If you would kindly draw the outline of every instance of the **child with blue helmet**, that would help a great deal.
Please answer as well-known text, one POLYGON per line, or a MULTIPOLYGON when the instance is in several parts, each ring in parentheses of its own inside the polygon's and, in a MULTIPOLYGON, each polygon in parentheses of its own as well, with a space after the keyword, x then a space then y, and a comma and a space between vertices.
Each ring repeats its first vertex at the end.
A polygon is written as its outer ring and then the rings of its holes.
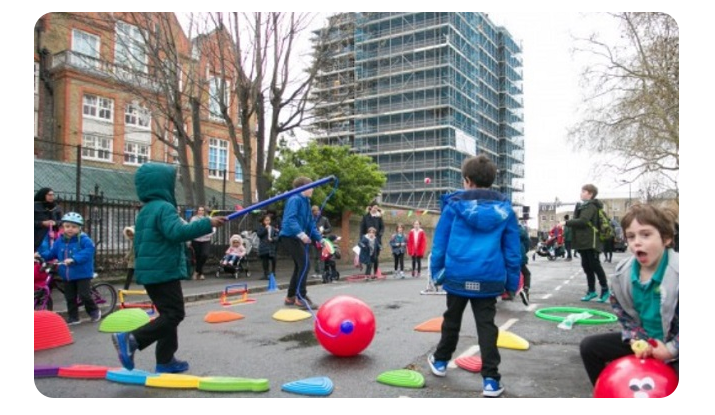
POLYGON ((91 293, 91 280, 94 275, 94 263, 95 245, 91 238, 81 231, 83 224, 83 219, 81 215, 75 212, 69 212, 61 218, 62 235, 50 246, 42 244, 44 248, 42 252, 35 253, 35 256, 39 256, 45 261, 57 260, 60 264, 58 268, 58 275, 65 283, 64 295, 67 303, 68 325, 75 325, 80 323, 77 297, 81 298, 83 304, 92 322, 98 322, 101 318, 101 311, 93 300, 91 293))

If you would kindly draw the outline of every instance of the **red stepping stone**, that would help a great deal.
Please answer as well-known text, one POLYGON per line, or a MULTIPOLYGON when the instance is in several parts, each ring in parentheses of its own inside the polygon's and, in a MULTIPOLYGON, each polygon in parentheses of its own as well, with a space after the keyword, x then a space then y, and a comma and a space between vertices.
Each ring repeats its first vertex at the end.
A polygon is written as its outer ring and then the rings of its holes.
POLYGON ((454 360, 454 363, 459 367, 468 371, 475 372, 480 372, 482 367, 482 360, 480 356, 469 356, 467 357, 461 357, 454 360))
POLYGON ((61 316, 54 312, 46 310, 34 311, 34 351, 48 349, 62 346, 73 343, 73 339, 71 333, 67 324, 61 316))
POLYGON ((106 378, 108 370, 114 370, 118 368, 110 368, 105 366, 87 365, 71 365, 71 366, 59 368, 58 377, 89 379, 102 379, 106 378))

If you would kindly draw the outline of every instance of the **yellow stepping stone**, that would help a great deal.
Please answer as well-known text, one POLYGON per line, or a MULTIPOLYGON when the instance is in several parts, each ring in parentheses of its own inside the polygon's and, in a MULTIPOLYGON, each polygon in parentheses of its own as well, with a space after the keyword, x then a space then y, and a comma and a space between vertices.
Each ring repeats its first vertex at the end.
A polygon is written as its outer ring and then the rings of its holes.
POLYGON ((497 347, 512 349, 521 350, 525 350, 529 349, 529 342, 523 338, 513 333, 503 330, 499 330, 497 342, 497 347))
POLYGON ((194 389, 198 387, 201 377, 191 375, 177 374, 167 374, 163 373, 158 376, 152 377, 147 377, 146 382, 146 386, 162 388, 173 388, 194 389))
POLYGON ((303 320, 312 317, 312 315, 306 311, 295 309, 281 309, 274 313, 272 317, 277 320, 287 322, 293 322, 303 320))

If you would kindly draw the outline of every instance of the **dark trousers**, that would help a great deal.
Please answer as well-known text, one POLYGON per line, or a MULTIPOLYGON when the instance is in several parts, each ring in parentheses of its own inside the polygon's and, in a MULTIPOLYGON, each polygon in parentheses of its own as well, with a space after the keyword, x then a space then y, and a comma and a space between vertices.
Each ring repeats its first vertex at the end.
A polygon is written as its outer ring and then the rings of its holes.
POLYGON ((394 269, 396 272, 399 268, 400 271, 404 271, 404 253, 399 253, 401 254, 393 254, 394 260, 394 269))
POLYGON ((588 292, 595 292, 595 281, 597 276, 602 292, 608 291, 607 278, 599 260, 599 253, 594 249, 578 250, 581 257, 581 264, 587 278, 588 292))
POLYGON ((269 274, 275 274, 276 262, 276 258, 268 255, 264 255, 260 256, 260 260, 261 259, 264 276, 264 277, 268 278, 269 274))
POLYGON ((572 257, 572 242, 570 241, 565 241, 564 243, 566 254, 568 259, 571 259, 572 257))
POLYGON ((184 299, 180 279, 156 284, 147 284, 143 286, 158 312, 159 316, 143 326, 131 332, 137 342, 140 351, 156 342, 156 364, 166 364, 170 362, 178 348, 178 326, 185 316, 184 299))
POLYGON ((91 290, 91 279, 79 279, 81 280, 66 281, 64 285, 64 293, 67 305, 67 312, 69 320, 79 320, 79 306, 77 300, 78 296, 81 299, 86 311, 90 316, 96 312, 98 308, 92 297, 91 290))
POLYGON ((613 238, 610 238, 603 242, 604 251, 603 249, 604 258, 604 262, 605 261, 611 262, 612 260, 614 245, 615 242, 613 238))
POLYGON ((210 241, 193 241, 192 239, 191 244, 194 252, 195 262, 195 272, 199 274, 203 274, 203 268, 209 256, 210 241))
POLYGON ((306 284, 307 282, 307 275, 310 265, 308 255, 308 246, 299 239, 290 237, 281 237, 279 242, 283 249, 292 258, 294 265, 294 269, 290 281, 287 293, 287 297, 295 297, 297 292, 303 299, 307 294, 306 284))
POLYGON ((421 263, 422 257, 418 256, 413 256, 412 259, 412 268, 413 276, 415 272, 421 273, 421 263))
POLYGON ((321 260, 322 249, 318 249, 314 243, 311 243, 310 246, 311 258, 314 268, 315 274, 322 274, 324 268, 323 264, 321 260))
MULTIPOLYGON (((609 363, 621 357, 634 354, 629 344, 624 343, 621 339, 621 331, 607 333, 594 335, 583 338, 580 344, 580 354, 587 373, 592 384, 595 385, 599 375, 609 363)), ((678 360, 668 363, 678 374, 679 370, 678 360)))
POLYGON ((521 272, 523 276, 523 288, 527 290, 527 292, 530 288, 531 277, 531 273, 526 264, 522 264, 521 267, 521 272))
POLYGON ((134 268, 128 268, 127 271, 127 273, 124 285, 124 290, 128 290, 132 282, 134 273, 134 268))
POLYGON ((441 337, 434 355, 436 360, 449 361, 457 347, 463 314, 467 304, 470 302, 476 325, 478 340, 482 361, 481 373, 484 378, 489 377, 499 381, 501 377, 497 369, 500 363, 500 354, 497 347, 498 329, 494 321, 496 313, 496 298, 470 298, 453 295, 448 293, 446 298, 447 309, 443 315, 443 322, 441 328, 441 337))
POLYGON ((377 257, 373 257, 375 258, 372 258, 372 262, 366 264, 365 276, 366 275, 375 275, 377 274, 378 266, 378 262, 377 257))

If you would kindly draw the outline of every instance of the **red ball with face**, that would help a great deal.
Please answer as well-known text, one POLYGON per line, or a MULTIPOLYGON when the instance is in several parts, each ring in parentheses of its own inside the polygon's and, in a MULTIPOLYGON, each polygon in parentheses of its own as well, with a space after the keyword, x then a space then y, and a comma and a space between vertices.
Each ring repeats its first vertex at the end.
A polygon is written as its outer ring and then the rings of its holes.
POLYGON ((639 359, 632 354, 613 361, 602 371, 597 380, 594 389, 594 398, 657 398, 666 397, 674 392, 678 384, 678 376, 673 368, 660 360, 653 358, 639 359))

